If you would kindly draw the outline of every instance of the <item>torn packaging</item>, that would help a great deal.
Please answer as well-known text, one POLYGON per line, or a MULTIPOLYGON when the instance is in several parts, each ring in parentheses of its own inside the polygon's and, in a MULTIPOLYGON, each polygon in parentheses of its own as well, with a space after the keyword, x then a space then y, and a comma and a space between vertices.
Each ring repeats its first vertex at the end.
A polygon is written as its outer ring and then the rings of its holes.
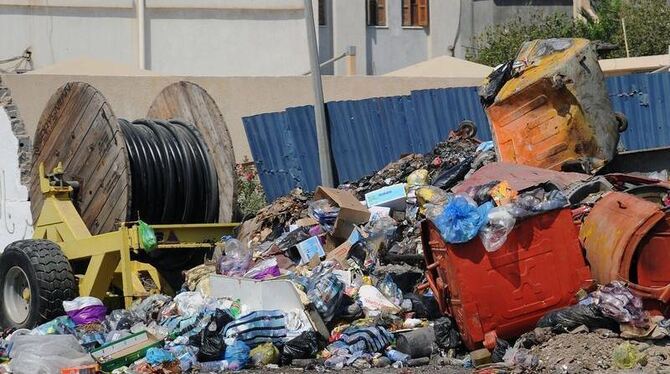
POLYGON ((362 224, 366 222, 370 219, 370 213, 368 209, 360 203, 360 201, 349 191, 319 186, 314 195, 314 200, 326 199, 337 205, 340 209, 339 213, 334 226, 333 237, 344 240, 349 236, 356 224, 362 224))

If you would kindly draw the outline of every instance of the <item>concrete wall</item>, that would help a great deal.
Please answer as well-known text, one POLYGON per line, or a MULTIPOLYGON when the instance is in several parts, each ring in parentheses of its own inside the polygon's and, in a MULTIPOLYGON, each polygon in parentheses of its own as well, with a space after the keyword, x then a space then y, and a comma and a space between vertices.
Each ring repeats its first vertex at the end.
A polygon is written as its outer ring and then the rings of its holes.
MULTIPOLYGON (((303 4, 303 0, 146 0, 145 23, 145 43, 146 67, 166 74, 189 75, 265 76, 302 74, 309 69, 303 4)), ((0 34, 5 35, 0 53, 0 59, 20 55, 26 47, 31 47, 36 68, 83 56, 113 61, 138 66, 138 31, 134 0, 0 0, 0 34)))
POLYGON ((429 46, 428 41, 429 29, 421 27, 402 27, 402 0, 387 0, 387 25, 382 27, 368 26, 367 31, 368 54, 367 59, 367 74, 378 75, 387 73, 425 60, 429 58, 429 46))
POLYGON ((11 120, 4 108, 0 105, 0 158, 1 162, 0 167, 0 252, 13 241, 31 238, 33 233, 30 205, 26 186, 22 185, 18 157, 19 146, 18 141, 12 130, 11 120))
MULTIPOLYGON (((245 157, 251 157, 250 151, 242 123, 242 117, 263 113, 281 111, 288 107, 312 104, 311 78, 307 77, 188 77, 142 76, 132 77, 39 75, 35 74, 3 75, 1 80, 10 89, 16 105, 23 118, 28 135, 34 133, 42 111, 51 95, 61 86, 69 81, 83 81, 91 84, 102 92, 108 100, 115 114, 119 117, 132 119, 141 118, 145 116, 153 100, 163 88, 174 82, 181 80, 188 80, 200 85, 207 90, 214 99, 221 110, 230 132, 237 160, 241 160, 245 157)), ((353 99, 408 94, 411 90, 447 87, 470 86, 479 84, 479 79, 376 77, 344 77, 324 76, 324 87, 326 101, 353 99)))

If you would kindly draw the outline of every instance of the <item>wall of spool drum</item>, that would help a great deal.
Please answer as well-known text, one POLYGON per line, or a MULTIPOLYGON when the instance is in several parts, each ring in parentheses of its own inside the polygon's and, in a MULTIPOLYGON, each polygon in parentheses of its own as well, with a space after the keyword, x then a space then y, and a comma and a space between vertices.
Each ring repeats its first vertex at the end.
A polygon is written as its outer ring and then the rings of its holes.
MULTIPOLYGON (((38 165, 43 162, 48 173, 61 161, 65 171, 65 179, 79 182, 79 189, 74 199, 74 203, 90 232, 96 234, 115 230, 118 222, 126 221, 132 217, 133 191, 132 161, 126 148, 126 141, 118 119, 102 93, 89 84, 81 82, 68 82, 54 93, 43 111, 39 121, 33 144, 33 158, 31 171, 30 194, 33 222, 38 218, 43 200, 38 181, 38 165)), ((152 103, 146 118, 166 120, 177 119, 193 125, 214 166, 218 183, 218 222, 230 222, 233 215, 235 196, 235 163, 231 140, 221 113, 214 101, 204 89, 190 82, 177 82, 165 88, 152 103)), ((181 204, 198 207, 199 201, 185 201, 181 204)), ((188 222, 148 222, 155 224, 188 222)))

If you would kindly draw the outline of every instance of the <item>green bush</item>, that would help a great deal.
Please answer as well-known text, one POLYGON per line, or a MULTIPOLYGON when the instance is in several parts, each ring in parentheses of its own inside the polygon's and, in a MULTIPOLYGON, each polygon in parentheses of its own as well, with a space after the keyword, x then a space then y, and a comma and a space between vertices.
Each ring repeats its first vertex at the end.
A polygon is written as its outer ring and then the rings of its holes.
POLYGON ((626 57, 621 19, 625 19, 630 56, 642 56, 668 53, 668 46, 670 42, 670 7, 666 0, 601 0, 594 4, 594 9, 598 15, 598 19, 575 20, 563 13, 544 14, 538 12, 525 17, 520 16, 501 24, 490 27, 473 39, 473 46, 465 57, 470 60, 491 66, 495 66, 506 61, 513 59, 523 42, 536 39, 570 37, 580 37, 615 44, 620 48, 611 52, 608 57, 626 57))

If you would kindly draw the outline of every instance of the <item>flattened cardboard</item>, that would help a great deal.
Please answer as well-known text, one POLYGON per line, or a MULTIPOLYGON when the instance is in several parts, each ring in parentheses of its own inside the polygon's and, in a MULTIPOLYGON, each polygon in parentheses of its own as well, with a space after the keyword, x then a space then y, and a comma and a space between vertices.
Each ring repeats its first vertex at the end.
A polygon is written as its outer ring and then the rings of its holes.
POLYGON ((370 218, 370 213, 368 209, 358 201, 358 200, 351 192, 337 189, 319 186, 314 195, 314 200, 326 199, 337 205, 340 209, 339 213, 334 226, 333 237, 344 240, 348 238, 354 228, 354 225, 368 222, 370 218))

